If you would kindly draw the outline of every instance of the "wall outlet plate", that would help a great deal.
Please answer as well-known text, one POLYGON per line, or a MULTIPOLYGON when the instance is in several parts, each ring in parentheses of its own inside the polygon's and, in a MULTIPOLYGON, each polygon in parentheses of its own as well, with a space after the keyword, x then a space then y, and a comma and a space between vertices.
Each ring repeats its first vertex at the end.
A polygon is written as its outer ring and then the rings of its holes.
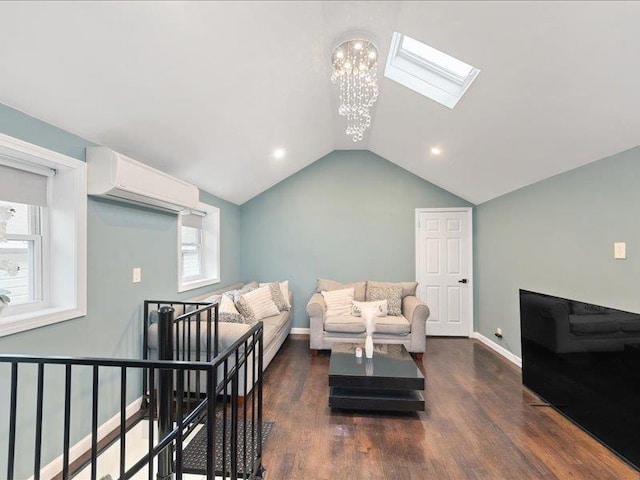
POLYGON ((141 281, 141 268, 139 267, 135 267, 134 269, 133 267, 132 278, 133 283, 140 283, 141 281))
POLYGON ((626 242, 615 242, 614 245, 614 259, 626 259, 626 242))

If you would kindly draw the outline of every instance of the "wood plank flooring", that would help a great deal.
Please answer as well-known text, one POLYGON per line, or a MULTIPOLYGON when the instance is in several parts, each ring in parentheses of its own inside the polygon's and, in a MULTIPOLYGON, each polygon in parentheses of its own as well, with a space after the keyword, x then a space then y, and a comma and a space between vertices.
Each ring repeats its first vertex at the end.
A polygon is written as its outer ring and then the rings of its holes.
POLYGON ((425 397, 427 410, 418 414, 389 414, 331 411, 328 407, 328 351, 312 357, 306 336, 290 336, 265 373, 264 418, 276 422, 263 453, 268 480, 303 479, 326 480, 397 479, 577 479, 581 480, 640 479, 639 474, 605 447, 552 409, 529 406, 540 400, 521 385, 520 370, 476 341, 468 339, 432 338, 427 339, 427 351, 421 362, 426 379, 425 397))

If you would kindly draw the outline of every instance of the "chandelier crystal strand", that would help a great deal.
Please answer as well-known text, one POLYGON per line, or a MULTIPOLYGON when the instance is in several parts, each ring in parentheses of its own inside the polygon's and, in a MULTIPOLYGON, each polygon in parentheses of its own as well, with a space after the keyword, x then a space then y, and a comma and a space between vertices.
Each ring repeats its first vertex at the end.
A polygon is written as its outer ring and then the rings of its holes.
POLYGON ((364 132, 371 124, 370 108, 376 102, 378 95, 377 72, 378 51, 372 43, 362 39, 354 39, 343 43, 335 49, 332 56, 333 72, 331 78, 332 83, 338 83, 340 104, 337 113, 347 118, 347 127, 345 131, 356 142, 363 139, 364 132))

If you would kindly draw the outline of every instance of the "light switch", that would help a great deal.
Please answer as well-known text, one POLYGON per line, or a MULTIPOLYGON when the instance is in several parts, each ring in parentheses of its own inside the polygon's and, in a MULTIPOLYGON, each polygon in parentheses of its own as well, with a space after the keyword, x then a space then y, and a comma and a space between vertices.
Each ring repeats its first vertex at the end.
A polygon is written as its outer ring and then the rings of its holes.
POLYGON ((614 244, 614 258, 617 259, 626 259, 626 243, 624 242, 617 242, 615 243, 614 244))
POLYGON ((141 282, 141 268, 137 267, 136 267, 134 268, 133 269, 133 283, 137 283, 141 282))

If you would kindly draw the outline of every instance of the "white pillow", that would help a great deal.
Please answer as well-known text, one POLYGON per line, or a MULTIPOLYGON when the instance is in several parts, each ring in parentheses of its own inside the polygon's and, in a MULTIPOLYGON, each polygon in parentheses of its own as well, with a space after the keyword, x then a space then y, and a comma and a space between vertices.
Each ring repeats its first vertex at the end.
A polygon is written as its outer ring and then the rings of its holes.
POLYGON ((233 301, 233 297, 226 294, 222 296, 219 306, 219 313, 239 314, 239 313, 233 301))
MULTIPOLYGON (((288 309, 290 309, 291 305, 289 299, 289 284, 288 279, 287 281, 279 282, 279 286, 281 290, 285 302, 288 309)), ((269 283, 259 283, 260 287, 269 285, 267 284, 269 283)))
POLYGON ((370 308, 374 308, 378 310, 378 316, 387 316, 388 312, 388 305, 387 300, 378 301, 362 302, 354 301, 352 305, 352 316, 361 316, 362 309, 370 308))
POLYGON ((346 289, 327 291, 322 291, 321 293, 324 298, 326 306, 325 318, 336 316, 347 315, 351 314, 353 299, 354 301, 354 288, 346 288, 346 289))
POLYGON ((236 306, 239 312, 251 323, 258 321, 264 318, 276 315, 280 313, 276 305, 272 300, 270 286, 263 286, 242 295, 239 298, 236 302, 236 306))

